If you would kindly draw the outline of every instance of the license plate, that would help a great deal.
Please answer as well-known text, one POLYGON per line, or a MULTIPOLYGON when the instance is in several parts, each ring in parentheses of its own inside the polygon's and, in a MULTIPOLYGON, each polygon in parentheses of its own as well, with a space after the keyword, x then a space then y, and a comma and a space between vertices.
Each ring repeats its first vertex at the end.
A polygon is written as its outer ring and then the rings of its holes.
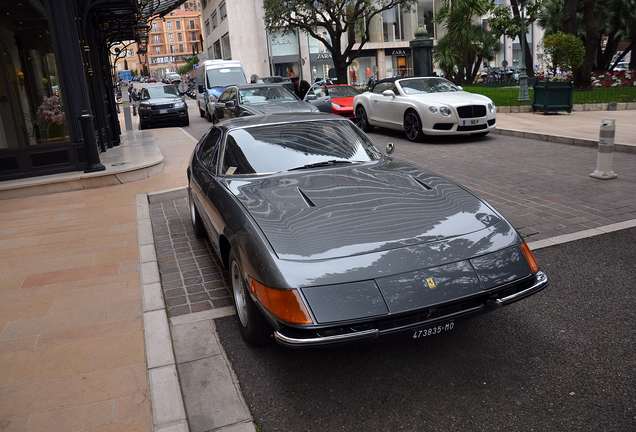
POLYGON ((450 323, 443 324, 436 326, 430 327, 423 329, 414 330, 412 338, 415 339, 421 338, 429 336, 452 330, 454 327, 454 322, 448 322, 450 323))
POLYGON ((159 112, 159 114, 166 114, 168 113, 168 109, 160 109, 159 112))
POLYGON ((485 123, 485 119, 472 119, 468 120, 463 120, 463 125, 461 126, 471 126, 483 124, 485 123))

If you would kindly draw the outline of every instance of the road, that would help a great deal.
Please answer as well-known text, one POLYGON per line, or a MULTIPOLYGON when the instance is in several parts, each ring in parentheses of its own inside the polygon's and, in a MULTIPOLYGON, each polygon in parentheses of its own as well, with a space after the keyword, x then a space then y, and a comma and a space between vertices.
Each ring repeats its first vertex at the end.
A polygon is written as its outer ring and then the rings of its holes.
POLYGON ((457 325, 453 331, 422 340, 409 340, 348 349, 295 351, 276 346, 259 349, 249 348, 242 342, 234 315, 217 321, 217 331, 239 381, 243 395, 261 432, 280 431, 585 431, 636 431, 636 306, 633 282, 636 277, 636 228, 537 250, 536 257, 551 281, 551 286, 534 296, 500 310, 457 325))

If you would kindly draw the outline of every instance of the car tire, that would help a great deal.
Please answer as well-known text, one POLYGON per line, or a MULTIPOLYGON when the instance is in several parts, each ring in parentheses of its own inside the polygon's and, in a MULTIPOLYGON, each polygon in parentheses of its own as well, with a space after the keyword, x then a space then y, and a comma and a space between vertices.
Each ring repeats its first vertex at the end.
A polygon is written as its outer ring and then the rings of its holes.
POLYGON ((362 105, 359 105, 355 111, 355 117, 356 121, 355 122, 358 127, 365 132, 371 132, 374 127, 369 124, 367 115, 366 111, 362 105))
POLYGON ((415 142, 420 142, 424 140, 424 135, 422 131, 422 123, 420 118, 418 114, 413 110, 407 110, 404 116, 404 130, 407 137, 410 141, 415 142))
POLYGON ((206 116, 206 118, 209 122, 213 122, 213 117, 210 112, 209 112, 206 107, 205 118, 206 116))
POLYGON ((182 121, 181 125, 184 126, 189 126, 189 117, 186 117, 185 120, 182 121))
POLYGON ((244 280, 240 263, 232 249, 228 260, 229 264, 230 286, 237 313, 239 320, 239 329, 244 340, 250 345, 258 347, 268 345, 273 342, 273 329, 264 318, 253 301, 246 281, 244 280))
POLYGON ((195 237, 200 238, 205 238, 206 234, 205 228, 199 213, 194 203, 192 196, 191 188, 188 186, 188 197, 190 209, 190 215, 195 237))
POLYGON ((203 110, 199 107, 198 106, 199 113, 201 118, 204 118, 205 116, 205 111, 203 110))
POLYGON ((147 125, 144 123, 140 121, 140 122, 139 126, 140 130, 144 130, 147 129, 147 125))

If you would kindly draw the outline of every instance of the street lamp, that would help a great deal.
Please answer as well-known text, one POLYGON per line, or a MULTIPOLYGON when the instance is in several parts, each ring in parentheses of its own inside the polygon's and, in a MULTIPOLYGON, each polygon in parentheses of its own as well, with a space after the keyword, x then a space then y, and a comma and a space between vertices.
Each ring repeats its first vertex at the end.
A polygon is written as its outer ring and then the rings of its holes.
POLYGON ((149 39, 148 33, 150 26, 144 22, 140 22, 134 26, 135 32, 137 37, 138 47, 138 52, 143 53, 147 53, 147 47, 149 39))
POLYGON ((518 101, 523 102, 530 102, 527 80, 525 57, 525 0, 519 0, 522 9, 521 12, 521 31, 519 36, 521 40, 521 65, 519 77, 520 85, 518 101))

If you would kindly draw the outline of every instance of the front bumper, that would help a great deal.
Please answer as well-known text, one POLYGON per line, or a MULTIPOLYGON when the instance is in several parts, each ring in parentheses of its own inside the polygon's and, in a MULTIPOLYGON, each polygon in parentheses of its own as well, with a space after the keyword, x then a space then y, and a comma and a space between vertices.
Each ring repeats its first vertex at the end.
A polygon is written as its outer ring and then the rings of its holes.
POLYGON ((279 328, 274 334, 276 342, 284 346, 292 348, 306 348, 353 344, 370 342, 382 339, 390 339, 407 337, 419 330, 443 326, 508 305, 538 292, 547 287, 549 283, 546 273, 539 271, 530 278, 486 292, 482 294, 410 313, 392 317, 381 317, 371 321, 318 330, 301 329, 286 327, 279 328))
POLYGON ((146 124, 152 124, 176 122, 181 122, 188 118, 188 112, 187 105, 183 107, 171 108, 160 110, 155 109, 149 110, 139 110, 140 120, 146 124))

